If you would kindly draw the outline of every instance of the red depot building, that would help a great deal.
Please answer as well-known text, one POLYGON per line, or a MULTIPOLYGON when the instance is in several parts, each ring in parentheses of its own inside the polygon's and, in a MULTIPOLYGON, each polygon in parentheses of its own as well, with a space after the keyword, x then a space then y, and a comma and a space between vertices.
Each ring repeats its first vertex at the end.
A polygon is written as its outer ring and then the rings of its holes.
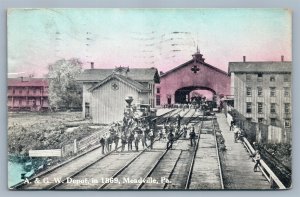
POLYGON ((192 55, 194 58, 170 70, 165 73, 161 74, 160 79, 160 84, 156 84, 156 106, 161 106, 173 104, 178 103, 187 103, 191 102, 191 92, 195 90, 207 90, 211 92, 214 96, 230 95, 230 78, 227 72, 221 70, 211 65, 207 64, 204 60, 203 56, 198 49, 196 53, 192 55))

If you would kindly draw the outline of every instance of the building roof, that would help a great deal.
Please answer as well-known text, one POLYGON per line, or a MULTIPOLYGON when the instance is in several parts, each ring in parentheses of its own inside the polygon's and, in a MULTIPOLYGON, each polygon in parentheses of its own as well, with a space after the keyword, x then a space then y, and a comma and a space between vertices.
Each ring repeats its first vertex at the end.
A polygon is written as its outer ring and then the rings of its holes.
POLYGON ((138 91, 141 92, 145 92, 152 91, 138 82, 130 78, 119 74, 113 73, 111 74, 103 80, 95 85, 88 89, 89 91, 93 91, 98 88, 105 84, 109 81, 113 79, 116 79, 132 87, 138 91))
POLYGON ((8 78, 7 81, 8 86, 12 86, 25 87, 34 86, 38 87, 43 86, 48 86, 48 82, 47 78, 35 78, 21 77, 19 78, 8 78))
MULTIPOLYGON (((169 74, 181 68, 194 62, 194 59, 192 59, 188 61, 168 71, 162 74, 161 77, 164 77, 169 74)), ((197 62, 203 65, 208 67, 209 68, 214 70, 220 73, 228 76, 228 72, 227 74, 226 72, 211 65, 204 62, 197 62)))
POLYGON ((229 66, 228 69, 229 73, 233 73, 231 72, 238 73, 263 73, 267 72, 274 73, 291 73, 292 69, 292 62, 288 61, 280 62, 274 62, 268 61, 266 62, 229 62, 229 66))
MULTIPOLYGON (((156 68, 152 67, 153 68, 129 68, 129 71, 127 72, 127 76, 133 80, 138 81, 152 81, 154 80, 157 84, 159 81, 159 77, 158 72, 156 68)), ((115 69, 86 69, 77 79, 78 81, 85 82, 99 82, 103 80, 109 76, 113 73, 115 69)))

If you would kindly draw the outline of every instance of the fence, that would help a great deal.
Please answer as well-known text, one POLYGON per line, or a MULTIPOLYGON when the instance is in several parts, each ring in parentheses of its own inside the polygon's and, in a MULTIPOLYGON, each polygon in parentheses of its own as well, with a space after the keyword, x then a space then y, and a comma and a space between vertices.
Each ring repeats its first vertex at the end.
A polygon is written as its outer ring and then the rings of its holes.
MULTIPOLYGON (((62 147, 62 157, 72 155, 82 151, 98 143, 101 137, 107 135, 110 127, 111 125, 108 126, 108 127, 99 131, 95 132, 95 133, 84 138, 80 140, 75 139, 73 142, 74 143, 67 144, 62 147)), ((120 124, 121 124, 121 122, 117 122, 120 124)))
POLYGON ((262 143, 290 143, 291 136, 290 131, 287 130, 280 127, 253 122, 248 121, 245 117, 236 110, 230 106, 227 106, 225 113, 227 117, 227 121, 230 126, 232 120, 233 121, 234 121, 236 125, 244 131, 247 138, 250 142, 251 143, 255 141, 262 143))
MULTIPOLYGON (((286 187, 284 185, 274 173, 265 162, 262 158, 260 161, 261 165, 259 167, 262 173, 266 178, 270 184, 271 188, 286 189, 286 187)), ((247 149, 250 154, 251 155, 252 155, 256 152, 255 151, 249 142, 246 138, 244 138, 243 143, 244 145, 247 149)))

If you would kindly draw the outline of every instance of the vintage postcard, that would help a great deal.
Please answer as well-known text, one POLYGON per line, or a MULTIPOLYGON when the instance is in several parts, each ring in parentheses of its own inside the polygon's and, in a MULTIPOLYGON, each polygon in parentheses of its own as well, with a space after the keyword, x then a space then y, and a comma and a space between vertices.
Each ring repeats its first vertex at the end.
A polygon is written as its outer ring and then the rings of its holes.
POLYGON ((279 190, 291 188, 292 134, 292 50, 292 11, 287 9, 100 9, 27 9, 7 9, 8 70, 7 81, 8 139, 8 189, 13 190, 224 190, 279 190))

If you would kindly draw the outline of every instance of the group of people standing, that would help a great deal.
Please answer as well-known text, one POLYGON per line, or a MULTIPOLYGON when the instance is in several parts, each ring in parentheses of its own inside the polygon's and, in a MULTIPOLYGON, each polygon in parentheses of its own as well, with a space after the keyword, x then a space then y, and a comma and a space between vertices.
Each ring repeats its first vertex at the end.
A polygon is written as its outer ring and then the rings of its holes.
MULTIPOLYGON (((231 123, 230 127, 230 131, 233 131, 234 137, 234 141, 236 144, 238 140, 242 141, 243 143, 243 139, 245 136, 245 134, 243 130, 241 129, 236 125, 234 120, 232 120, 231 123)), ((253 159, 255 163, 253 171, 256 172, 259 165, 260 167, 261 165, 261 161, 260 163, 261 157, 260 152, 256 142, 253 143, 254 152, 251 156, 253 159)))
POLYGON ((102 154, 106 154, 104 153, 109 152, 112 150, 112 145, 114 142, 114 150, 117 151, 119 143, 121 143, 121 149, 122 153, 125 149, 126 145, 127 145, 128 152, 133 150, 133 145, 134 143, 135 150, 138 151, 139 147, 139 143, 142 143, 143 148, 148 148, 152 149, 155 135, 154 137, 154 129, 150 129, 149 126, 144 125, 138 126, 136 126, 132 129, 128 130, 127 131, 125 126, 120 126, 118 123, 114 125, 109 129, 109 133, 105 136, 100 137, 100 143, 102 147, 102 154), (149 142, 150 140, 150 144, 148 144, 149 142))
POLYGON ((239 141, 243 141, 243 137, 245 137, 245 132, 236 125, 234 121, 232 121, 231 120, 230 131, 233 131, 234 135, 234 142, 237 143, 239 141))
POLYGON ((117 151, 119 143, 121 143, 121 153, 125 150, 127 144, 127 151, 133 151, 133 144, 136 152, 139 150, 139 144, 141 143, 143 148, 153 149, 153 144, 156 137, 158 141, 164 140, 167 142, 166 149, 172 149, 172 144, 173 146, 174 141, 178 140, 181 136, 185 139, 189 138, 191 146, 196 146, 196 135, 194 127, 188 128, 187 125, 180 126, 180 120, 178 117, 178 121, 176 126, 172 125, 164 126, 156 132, 156 131, 145 124, 136 125, 132 128, 125 125, 124 123, 122 127, 119 123, 114 123, 110 128, 108 133, 100 138, 100 143, 102 147, 102 154, 112 151, 112 147, 114 143, 114 150, 117 151))
POLYGON ((174 126, 168 125, 170 126, 163 126, 163 127, 161 130, 160 129, 158 134, 159 136, 158 140, 166 140, 167 142, 166 149, 172 149, 173 142, 177 140, 182 136, 183 139, 187 139, 187 134, 189 130, 189 134, 190 144, 191 146, 195 146, 196 144, 196 136, 195 129, 194 127, 188 128, 187 125, 182 126, 184 127, 177 126, 177 128, 172 127, 174 126))

